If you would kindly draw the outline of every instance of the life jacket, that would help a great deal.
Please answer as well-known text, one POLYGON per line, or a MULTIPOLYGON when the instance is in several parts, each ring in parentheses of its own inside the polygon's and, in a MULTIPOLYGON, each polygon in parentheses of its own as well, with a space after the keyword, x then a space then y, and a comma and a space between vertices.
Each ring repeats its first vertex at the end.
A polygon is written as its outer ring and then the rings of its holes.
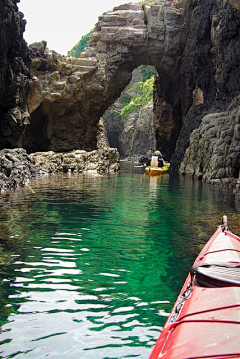
POLYGON ((154 156, 154 154, 151 158, 151 165, 150 163, 151 167, 158 167, 158 156, 154 156))
POLYGON ((164 162, 163 162, 162 158, 161 158, 157 156, 152 156, 150 166, 153 167, 162 167, 164 166, 164 162))

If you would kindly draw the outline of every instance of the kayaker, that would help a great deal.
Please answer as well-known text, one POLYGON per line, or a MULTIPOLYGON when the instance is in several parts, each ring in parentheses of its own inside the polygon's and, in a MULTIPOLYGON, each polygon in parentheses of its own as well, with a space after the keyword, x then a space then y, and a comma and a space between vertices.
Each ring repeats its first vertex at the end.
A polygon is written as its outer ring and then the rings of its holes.
POLYGON ((151 163, 153 159, 153 157, 157 157, 158 165, 158 167, 163 167, 165 164, 165 160, 164 162, 163 156, 159 150, 156 150, 153 155, 152 158, 147 161, 146 166, 151 166, 151 163))

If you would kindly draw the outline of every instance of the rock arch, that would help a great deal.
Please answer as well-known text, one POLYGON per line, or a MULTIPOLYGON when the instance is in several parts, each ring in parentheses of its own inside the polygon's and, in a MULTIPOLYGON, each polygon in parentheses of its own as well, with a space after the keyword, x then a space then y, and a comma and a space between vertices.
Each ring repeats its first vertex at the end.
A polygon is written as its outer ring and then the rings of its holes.
MULTIPOLYGON (((32 120, 25 133, 23 146, 30 152, 41 150, 66 151, 80 148, 87 150, 95 149, 97 145, 98 121, 105 111, 117 98, 130 81, 132 71, 142 64, 152 65, 156 67, 159 77, 164 80, 165 96, 166 102, 162 101, 161 106, 163 112, 171 104, 171 111, 167 111, 168 115, 162 117, 164 123, 158 125, 164 127, 166 131, 159 132, 163 142, 176 143, 177 129, 174 134, 174 128, 177 128, 178 116, 174 119, 168 114, 172 111, 179 112, 178 93, 178 85, 172 79, 170 73, 178 72, 179 64, 179 57, 182 47, 181 37, 182 31, 182 21, 181 8, 176 1, 163 1, 156 5, 149 5, 132 4, 122 5, 99 17, 99 21, 96 25, 88 47, 79 59, 62 56, 54 52, 48 54, 45 43, 32 46, 31 50, 32 56, 31 70, 32 77, 28 99, 28 107, 32 120), (37 135, 33 136, 34 131, 37 135)), ((168 146, 173 154, 173 146, 168 146)))

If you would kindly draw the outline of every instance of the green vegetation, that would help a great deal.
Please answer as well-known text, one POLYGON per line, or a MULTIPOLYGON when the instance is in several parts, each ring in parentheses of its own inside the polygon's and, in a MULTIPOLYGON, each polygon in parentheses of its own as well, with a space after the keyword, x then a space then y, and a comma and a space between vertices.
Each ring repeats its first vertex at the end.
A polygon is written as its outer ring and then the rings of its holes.
POLYGON ((155 76, 155 67, 148 65, 142 65, 141 67, 141 71, 143 79, 143 81, 147 81, 146 80, 151 78, 154 74, 155 76))
MULTIPOLYGON (((140 69, 142 77, 142 81, 137 83, 133 84, 130 89, 122 93, 117 103, 113 104, 108 110, 108 119, 114 119, 116 115, 121 116, 123 121, 129 113, 134 112, 139 112, 142 107, 152 102, 153 87, 154 79, 155 67, 147 65, 141 65, 140 69)), ((92 29, 88 34, 84 35, 78 43, 69 51, 68 50, 68 55, 78 58, 83 50, 88 46, 90 37, 94 31, 92 29)), ((152 3, 156 1, 154 1, 148 0, 143 3, 152 3)))
MULTIPOLYGON (((130 89, 126 91, 123 101, 124 106, 122 107, 121 112, 121 117, 124 119, 129 113, 134 112, 138 112, 141 108, 142 107, 152 103, 153 86, 154 80, 154 76, 152 76, 152 77, 144 82, 139 82, 134 84, 130 89), (125 95, 130 95, 129 97, 125 95)), ((121 98, 120 103, 122 100, 121 98)))
POLYGON ((140 2, 142 5, 149 5, 159 2, 155 0, 144 0, 140 2))
MULTIPOLYGON (((72 56, 77 58, 80 57, 81 52, 83 52, 84 48, 86 48, 88 46, 90 37, 92 35, 93 31, 94 30, 90 30, 90 32, 82 37, 78 43, 70 50, 68 52, 68 56, 72 56)), ((144 0, 140 2, 143 5, 149 5, 159 2, 156 0, 144 0)), ((147 64, 146 67, 148 67, 147 64)))
POLYGON ((142 76, 142 81, 134 84, 128 90, 124 91, 116 102, 109 108, 108 107, 107 116, 104 116, 104 121, 112 121, 118 116, 122 117, 121 118, 123 122, 127 116, 132 112, 140 112, 142 106, 152 103, 153 99, 153 88, 155 69, 153 66, 147 65, 141 65, 139 70, 142 76))
POLYGON ((77 58, 80 57, 81 52, 83 52, 84 48, 88 46, 90 37, 92 35, 93 31, 94 30, 90 30, 90 32, 82 37, 78 43, 69 51, 68 52, 68 56, 72 56, 77 58))

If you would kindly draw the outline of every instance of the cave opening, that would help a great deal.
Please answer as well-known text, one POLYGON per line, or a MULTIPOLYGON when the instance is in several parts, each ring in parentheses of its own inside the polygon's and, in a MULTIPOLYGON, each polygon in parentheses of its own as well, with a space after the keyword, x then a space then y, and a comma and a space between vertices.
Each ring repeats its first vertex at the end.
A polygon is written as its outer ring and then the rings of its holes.
POLYGON ((119 98, 115 101, 113 105, 106 110, 103 117, 106 133, 110 147, 117 148, 120 156, 125 157, 137 155, 146 155, 150 148, 154 147, 155 136, 154 136, 153 113, 153 86, 156 70, 155 66, 147 65, 141 65, 133 70, 131 81, 122 92, 119 98))
POLYGON ((48 116, 43 113, 42 109, 42 105, 40 105, 31 115, 31 120, 30 125, 27 126, 24 135, 23 142, 23 146, 26 150, 28 154, 29 153, 47 151, 48 149, 49 142, 46 135, 47 130, 48 116))

